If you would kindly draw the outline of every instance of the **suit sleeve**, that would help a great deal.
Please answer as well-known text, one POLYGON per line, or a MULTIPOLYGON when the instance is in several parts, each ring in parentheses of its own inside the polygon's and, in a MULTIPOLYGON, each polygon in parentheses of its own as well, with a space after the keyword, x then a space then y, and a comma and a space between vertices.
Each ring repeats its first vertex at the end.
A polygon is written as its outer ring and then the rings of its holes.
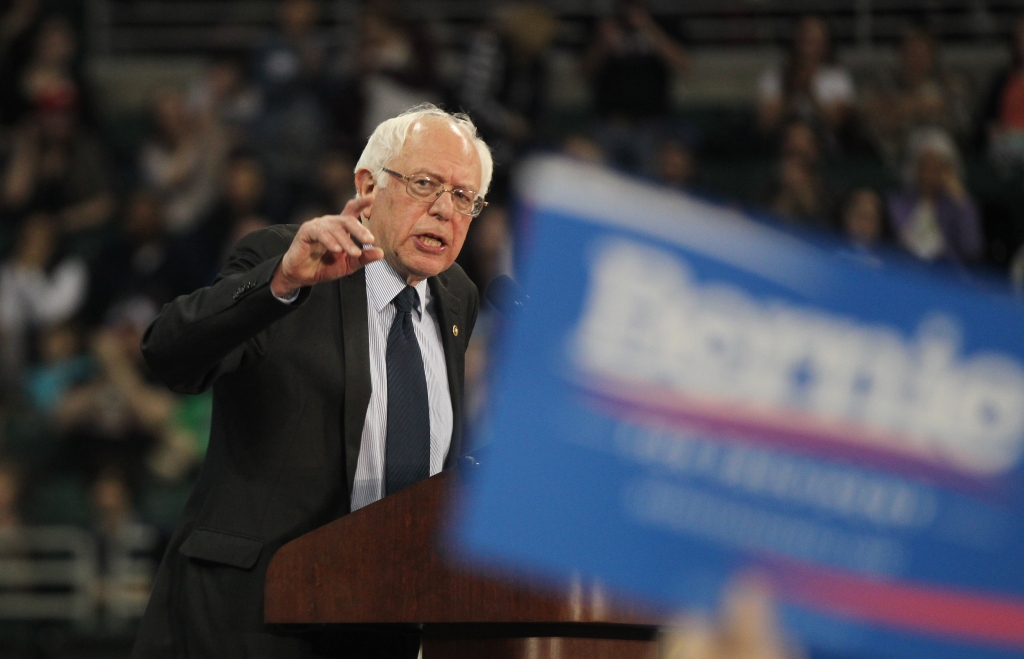
POLYGON ((213 284, 178 298, 166 305, 144 333, 141 350, 149 367, 172 390, 182 393, 198 393, 209 388, 218 377, 259 359, 264 352, 266 337, 260 335, 274 323, 302 304, 309 297, 309 289, 304 289, 294 303, 287 305, 274 297, 269 284, 277 265, 290 244, 293 233, 282 227, 271 227, 250 234, 241 240, 213 284))

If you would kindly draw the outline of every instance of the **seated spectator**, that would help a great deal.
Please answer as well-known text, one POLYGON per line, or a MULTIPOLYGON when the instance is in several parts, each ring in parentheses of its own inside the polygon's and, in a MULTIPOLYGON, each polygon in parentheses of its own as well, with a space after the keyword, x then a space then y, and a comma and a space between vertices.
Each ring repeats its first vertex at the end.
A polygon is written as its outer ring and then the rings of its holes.
POLYGON ((996 162, 1008 167, 1024 164, 1024 14, 1017 19, 1013 33, 1012 61, 1009 66, 997 75, 982 113, 983 126, 987 134, 988 146, 990 155, 996 162))
POLYGON ((143 612, 151 590, 156 546, 159 538, 157 530, 141 522, 136 511, 133 475, 124 473, 116 467, 103 468, 90 488, 90 499, 93 515, 93 528, 98 544, 99 579, 96 585, 97 596, 109 625, 119 619, 138 618, 143 612))
POLYGON ((911 142, 904 173, 905 185, 904 190, 888 195, 887 203, 895 234, 900 244, 912 254, 925 261, 947 259, 958 262, 976 261, 981 258, 984 246, 978 206, 962 182, 959 155, 952 139, 947 133, 937 129, 930 129, 917 134, 911 142))
POLYGON ((500 275, 513 275, 513 238, 507 210, 501 205, 491 204, 472 224, 467 235, 466 246, 458 261, 481 291, 485 291, 489 283, 500 275))
POLYGON ((319 164, 315 189, 311 192, 310 196, 291 218, 293 222, 299 223, 321 215, 338 213, 355 194, 353 173, 355 162, 347 152, 339 149, 334 149, 325 154, 319 164))
POLYGON ((3 370, 6 377, 20 379, 21 369, 28 364, 32 334, 47 327, 65 322, 73 317, 85 301, 88 287, 88 272, 85 262, 73 257, 61 257, 56 223, 48 216, 40 214, 31 217, 25 222, 11 258, 0 267, 0 330, 3 336, 3 370))
POLYGON ((120 225, 102 248, 92 267, 91 274, 92 283, 84 313, 84 320, 91 325, 101 324, 111 309, 127 302, 148 307, 156 311, 179 295, 189 292, 205 282, 206 272, 199 273, 202 262, 195 250, 170 238, 166 231, 162 204, 153 192, 141 190, 134 193, 125 204, 120 225))
POLYGON ((207 285, 223 264, 232 246, 244 235, 252 230, 270 224, 266 214, 265 199, 266 181, 263 168, 258 160, 247 156, 236 156, 228 162, 216 203, 204 222, 202 230, 191 243, 189 250, 196 265, 200 267, 203 275, 200 285, 207 285))
POLYGON ((785 128, 782 145, 775 189, 769 201, 770 208, 783 219, 794 224, 801 224, 828 230, 833 228, 834 206, 834 196, 822 170, 822 158, 820 142, 810 124, 795 120, 785 128))
POLYGON ((665 140, 658 151, 658 166, 657 179, 664 185, 681 190, 692 190, 694 179, 696 175, 696 162, 692 151, 689 146, 678 140, 665 140))
POLYGON ((64 233, 73 233, 102 226, 111 217, 114 207, 108 176, 106 159, 98 140, 82 129, 74 107, 65 104, 38 110, 12 135, 12 152, 4 173, 0 195, 3 210, 10 217, 20 217, 39 212, 50 214, 64 233))
POLYGON ((508 162, 528 140, 536 139, 538 126, 545 104, 544 95, 546 80, 546 55, 557 30, 557 20, 553 13, 538 2, 515 2, 502 7, 488 26, 474 34, 468 50, 460 95, 463 107, 470 113, 483 135, 497 155, 496 160, 508 162))
POLYGON ((665 121, 670 111, 670 93, 673 75, 687 72, 690 64, 689 57, 678 37, 651 16, 639 0, 618 0, 614 16, 599 21, 597 33, 585 57, 584 69, 591 79, 598 122, 593 136, 615 165, 648 175, 655 175, 657 145, 665 130, 665 121))
POLYGON ((969 90, 963 78, 944 72, 939 68, 934 37, 924 29, 914 28, 904 34, 900 47, 899 69, 893 76, 880 79, 876 85, 865 90, 863 103, 867 128, 879 154, 889 163, 895 165, 899 160, 912 132, 920 128, 935 127, 944 129, 964 143, 970 130, 969 90))
POLYGON ((15 463, 0 461, 0 534, 15 531, 21 528, 21 511, 22 475, 15 463))
POLYGON ((321 3, 317 0, 283 0, 278 4, 277 17, 277 30, 257 52, 253 68, 257 83, 265 94, 275 99, 294 93, 296 87, 304 87, 308 90, 315 90, 322 75, 327 56, 328 38, 319 28, 322 11, 321 3))
POLYGON ((102 469, 90 488, 91 502, 95 518, 95 530, 100 538, 115 538, 126 526, 137 523, 137 519, 134 509, 131 489, 123 473, 115 467, 107 467, 102 469))
POLYGON ((28 63, 20 81, 20 91, 26 108, 34 109, 63 108, 75 108, 81 119, 92 120, 86 97, 87 87, 76 58, 78 51, 78 38, 67 18, 57 15, 46 19, 42 24, 36 39, 33 57, 28 63))
POLYGON ((242 218, 233 225, 232 230, 225 245, 222 260, 226 262, 228 256, 240 240, 247 235, 253 232, 270 226, 270 222, 264 217, 257 215, 249 215, 242 218))
POLYGON ((797 24, 791 48, 783 67, 767 70, 758 81, 758 122, 763 131, 770 134, 780 129, 788 120, 797 119, 810 123, 830 139, 843 140, 852 126, 851 115, 855 100, 855 88, 851 75, 834 61, 828 24, 821 17, 805 16, 797 24))
POLYGON ((57 423, 78 466, 94 473, 104 466, 115 466, 130 475, 151 474, 163 480, 175 482, 183 478, 195 464, 200 452, 195 439, 180 431, 176 415, 179 409, 179 400, 164 387, 147 379, 140 348, 142 334, 152 317, 152 310, 122 306, 110 323, 95 333, 89 350, 96 365, 94 377, 69 391, 57 405, 57 423))
POLYGON ((80 331, 76 324, 71 322, 49 327, 42 331, 39 338, 38 363, 26 373, 25 384, 25 394, 36 410, 46 414, 53 412, 60 400, 69 389, 92 376, 93 366, 91 359, 81 353, 81 340, 80 331))
POLYGON ((288 222, 297 206, 308 198, 316 177, 316 166, 326 149, 331 129, 329 118, 324 109, 321 85, 328 41, 318 26, 322 5, 314 0, 282 0, 278 13, 278 30, 257 54, 254 66, 255 80, 262 95, 261 113, 253 125, 251 138, 266 175, 267 214, 276 222, 288 222))
POLYGON ((356 54, 356 68, 361 81, 363 99, 362 138, 368 137, 381 122, 422 103, 437 103, 440 97, 436 90, 434 48, 427 35, 419 26, 404 20, 398 13, 367 5, 364 9, 360 23, 360 33, 356 54))
POLYGON ((338 150, 332 150, 321 160, 318 179, 320 184, 319 195, 326 213, 336 213, 343 209, 346 203, 356 195, 353 174, 355 162, 349 153, 338 150))
POLYGON ((153 133, 141 150, 140 168, 143 180, 161 199, 167 232, 180 237, 194 231, 212 204, 216 194, 216 184, 226 153, 227 144, 224 136, 217 125, 204 125, 200 118, 189 112, 181 93, 172 89, 162 89, 156 93, 151 106, 153 133))
POLYGON ((563 140, 561 151, 566 155, 576 160, 583 162, 600 165, 605 165, 608 161, 608 157, 599 144, 588 137, 577 133, 572 133, 563 140))
POLYGON ((198 118, 205 125, 215 125, 225 130, 227 140, 232 147, 243 144, 252 125, 261 112, 262 106, 262 99, 256 89, 248 84, 242 64, 235 58, 225 57, 214 60, 208 67, 202 80, 189 91, 187 102, 188 111, 198 118))
POLYGON ((23 73, 33 55, 38 28, 43 18, 44 3, 40 0, 15 0, 5 4, 5 10, 0 19, 0 121, 5 127, 20 123, 28 109, 19 88, 23 73))
POLYGON ((841 216, 841 227, 844 234, 856 247, 871 248, 883 243, 886 232, 885 204, 878 192, 869 188, 860 188, 853 191, 848 197, 841 216))

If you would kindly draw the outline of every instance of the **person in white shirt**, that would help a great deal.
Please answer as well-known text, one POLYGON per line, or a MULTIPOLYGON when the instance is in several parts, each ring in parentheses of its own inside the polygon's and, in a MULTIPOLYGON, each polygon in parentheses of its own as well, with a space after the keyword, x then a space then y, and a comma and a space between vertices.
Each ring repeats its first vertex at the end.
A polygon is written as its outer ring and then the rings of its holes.
POLYGON ((843 131, 849 122, 856 92, 854 82, 848 71, 832 61, 829 27, 821 17, 806 16, 801 19, 796 28, 792 47, 785 65, 766 70, 759 79, 757 89, 759 126, 766 132, 775 132, 787 119, 798 119, 810 122, 822 129, 837 134, 843 131))

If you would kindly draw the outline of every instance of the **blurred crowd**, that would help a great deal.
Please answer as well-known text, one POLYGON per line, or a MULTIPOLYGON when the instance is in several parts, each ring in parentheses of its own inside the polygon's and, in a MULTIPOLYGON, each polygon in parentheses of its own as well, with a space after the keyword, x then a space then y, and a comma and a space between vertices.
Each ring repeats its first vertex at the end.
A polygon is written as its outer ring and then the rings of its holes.
MULTIPOLYGON (((77 524, 106 539, 143 524, 167 536, 188 493, 208 441, 209 396, 177 397, 151 378, 140 356, 140 336, 164 303, 211 282, 239 237, 271 223, 298 222, 339 210, 354 193, 352 169, 366 137, 378 123, 422 101, 469 112, 494 150, 497 170, 486 212, 474 222, 460 262, 482 289, 496 275, 514 272, 516 236, 509 189, 516 163, 529 152, 558 151, 583 161, 601 163, 670 187, 755 210, 771 221, 832 232, 861 255, 885 248, 968 275, 1000 265, 1024 281, 1024 257, 1008 253, 993 258, 985 221, 1018 222, 1012 203, 983 202, 971 188, 967 162, 992 172, 1024 191, 1024 20, 1014 30, 1011 62, 986 90, 939 64, 942 45, 923 27, 908 26, 899 45, 897 66, 857 80, 836 58, 827 20, 809 15, 796 21, 783 64, 763 71, 743 147, 770 167, 738 185, 739 172, 702 126, 673 110, 672 85, 688 76, 693 58, 682 23, 649 13, 641 2, 618 1, 612 14, 595 19, 579 64, 593 100, 587 117, 561 126, 553 119, 548 97, 550 53, 560 22, 541 2, 508 2, 468 33, 458 76, 440 77, 437 49, 424 25, 404 19, 400 2, 365 3, 352 41, 338 44, 322 26, 323 4, 315 0, 280 0, 275 34, 250 51, 209 57, 203 77, 188 88, 158 88, 150 96, 141 134, 128 148, 100 112, 86 72, 81 25, 37 0, 15 0, 0 22, 0 532, 41 524, 77 524), (867 176, 847 175, 867 163, 867 176)), ((472 411, 481 407, 487 318, 467 363, 472 411)))

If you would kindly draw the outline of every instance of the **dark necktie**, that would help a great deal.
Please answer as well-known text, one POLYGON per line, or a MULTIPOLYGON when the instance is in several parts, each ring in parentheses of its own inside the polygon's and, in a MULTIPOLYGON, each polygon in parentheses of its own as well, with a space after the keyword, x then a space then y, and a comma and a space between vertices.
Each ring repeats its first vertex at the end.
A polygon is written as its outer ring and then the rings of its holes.
POLYGON ((422 356, 414 331, 412 313, 414 309, 419 310, 420 300, 415 288, 407 285, 393 300, 396 314, 388 336, 386 354, 388 390, 387 395, 387 420, 385 494, 392 494, 429 476, 430 440, 430 427, 428 393, 422 356))

